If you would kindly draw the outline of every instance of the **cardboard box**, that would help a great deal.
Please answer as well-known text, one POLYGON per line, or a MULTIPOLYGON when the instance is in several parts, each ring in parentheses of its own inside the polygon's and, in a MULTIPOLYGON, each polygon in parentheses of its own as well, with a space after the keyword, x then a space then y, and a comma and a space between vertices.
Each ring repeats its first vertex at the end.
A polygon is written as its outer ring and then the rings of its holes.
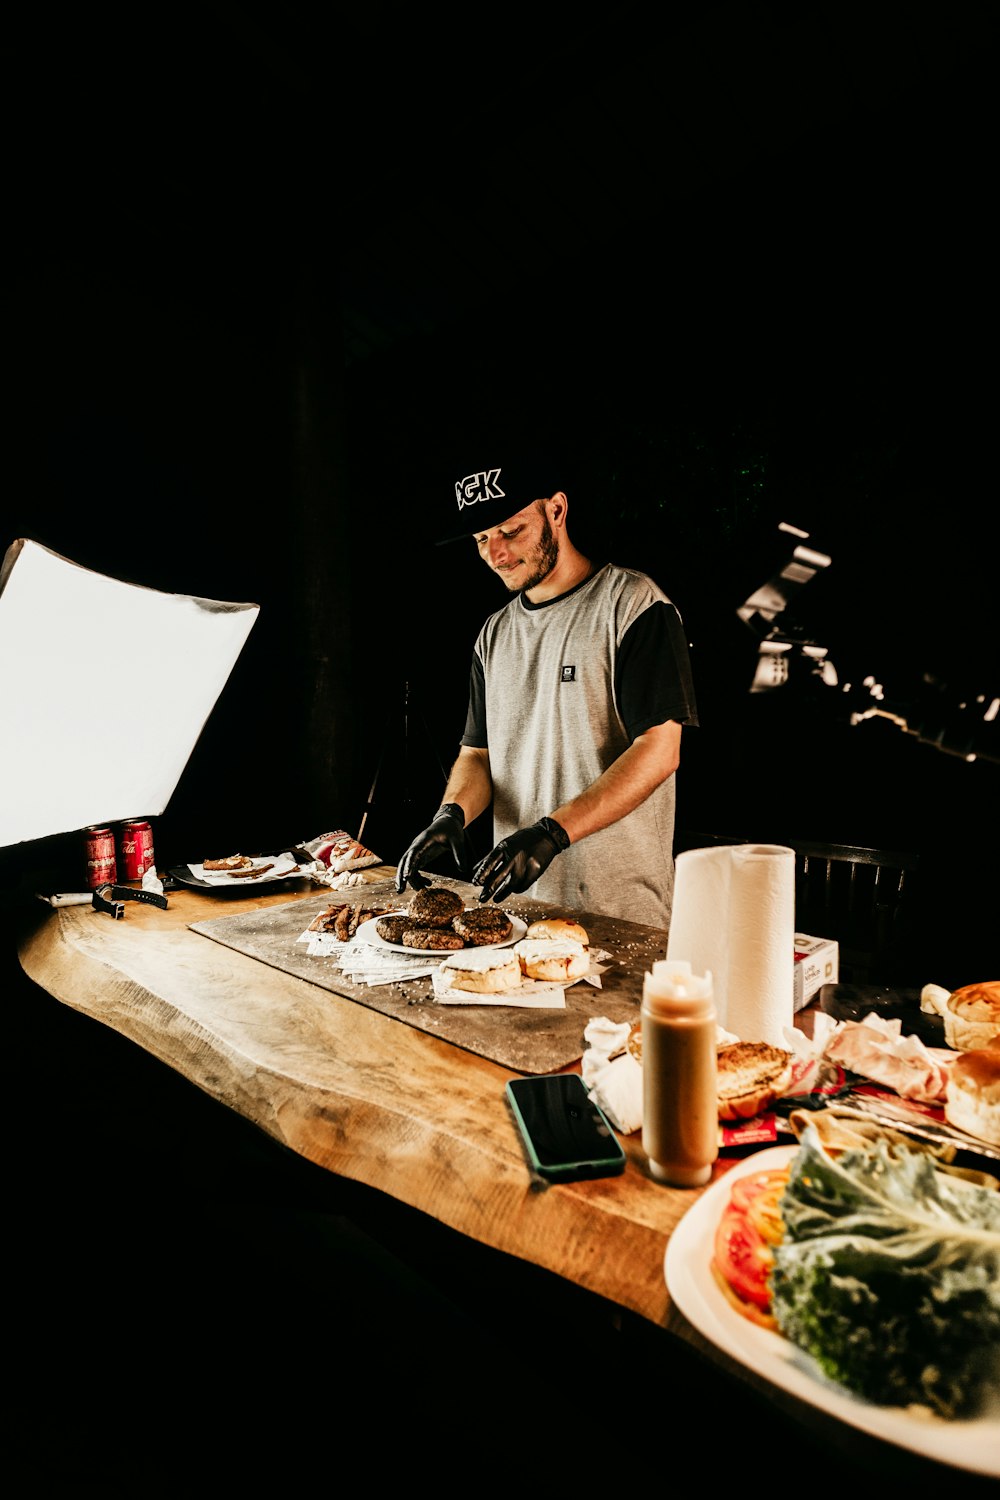
POLYGON ((797 933, 794 936, 794 1011, 798 1012, 813 999, 823 985, 838 982, 839 962, 839 948, 838 941, 797 933))

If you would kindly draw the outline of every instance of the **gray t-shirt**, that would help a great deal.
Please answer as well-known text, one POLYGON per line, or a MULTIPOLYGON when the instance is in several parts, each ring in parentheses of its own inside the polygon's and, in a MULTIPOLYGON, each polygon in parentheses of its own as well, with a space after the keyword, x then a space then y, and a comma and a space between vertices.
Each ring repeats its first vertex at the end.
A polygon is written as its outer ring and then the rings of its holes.
MULTIPOLYGON (((647 575, 609 563, 568 594, 535 607, 521 594, 485 621, 474 648, 468 717, 461 744, 489 748, 493 787, 494 842, 550 813, 594 782, 645 729, 671 719, 686 725, 698 724, 687 643, 677 608, 647 575)), ((553 904, 669 928, 673 888, 674 777, 670 777, 628 816, 571 846, 554 860, 529 892, 534 898, 553 904)))

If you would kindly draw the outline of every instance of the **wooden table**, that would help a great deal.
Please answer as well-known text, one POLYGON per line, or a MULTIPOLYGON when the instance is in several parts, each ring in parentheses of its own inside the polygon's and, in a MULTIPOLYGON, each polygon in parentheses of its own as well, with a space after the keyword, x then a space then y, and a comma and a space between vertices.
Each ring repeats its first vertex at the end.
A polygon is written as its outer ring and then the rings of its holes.
MULTIPOLYGON (((753 1374, 709 1345, 671 1303, 664 1278, 664 1254, 672 1231, 703 1190, 674 1190, 651 1179, 639 1132, 622 1138, 628 1161, 624 1176, 541 1188, 532 1185, 503 1091, 513 1072, 351 999, 247 956, 191 930, 190 924, 220 915, 261 910, 318 894, 310 883, 273 892, 219 899, 186 889, 170 891, 167 911, 129 902, 120 921, 85 906, 33 909, 20 932, 18 951, 23 972, 58 1000, 118 1032, 292 1151, 336 1176, 366 1185, 478 1242, 572 1283, 665 1334, 665 1350, 679 1341, 714 1362, 732 1392, 763 1389, 753 1374)), ((899 1462, 909 1477, 915 1456, 855 1433, 780 1390, 766 1386, 767 1401, 834 1450, 855 1442, 899 1462)), ((642 972, 626 975, 638 1014, 642 972)), ((392 878, 391 868, 367 872, 374 883, 392 878)), ((950 1481, 975 1484, 974 1477, 943 1470, 950 1481)), ((719 1159, 716 1178, 732 1163, 719 1159)))
MULTIPOLYGON (((40 911, 18 948, 26 974, 58 999, 123 1034, 288 1147, 327 1170, 378 1189, 483 1243, 551 1270, 664 1328, 672 1321, 662 1262, 668 1235, 698 1193, 661 1186, 650 1177, 639 1133, 622 1139, 629 1160, 624 1177, 533 1189, 503 1089, 514 1072, 189 931, 190 922, 273 906, 318 894, 312 885, 221 901, 184 888, 171 892, 167 911, 130 902, 118 921, 83 905, 40 911)), ((626 977, 641 992, 641 974, 626 977)), ((594 1014, 602 1014, 597 991, 594 1014)))

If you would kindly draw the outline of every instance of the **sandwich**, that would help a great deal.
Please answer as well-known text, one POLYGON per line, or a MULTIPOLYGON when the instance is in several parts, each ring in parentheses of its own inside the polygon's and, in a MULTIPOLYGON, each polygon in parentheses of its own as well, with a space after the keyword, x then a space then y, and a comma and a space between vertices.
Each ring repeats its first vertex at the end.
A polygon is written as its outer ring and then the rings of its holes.
POLYGON ((451 954, 441 962, 440 972, 450 983, 451 987, 475 993, 496 994, 520 988, 522 981, 521 965, 512 949, 492 950, 488 948, 477 948, 451 954))
POLYGON ((772 1107, 791 1085, 793 1076, 793 1053, 767 1043, 739 1041, 717 1050, 717 1067, 718 1116, 722 1122, 751 1119, 772 1107))
POLYGON ((580 943, 570 939, 556 940, 543 938, 531 940, 526 937, 514 945, 514 951, 524 976, 529 979, 552 982, 570 982, 587 974, 590 966, 589 951, 580 943))

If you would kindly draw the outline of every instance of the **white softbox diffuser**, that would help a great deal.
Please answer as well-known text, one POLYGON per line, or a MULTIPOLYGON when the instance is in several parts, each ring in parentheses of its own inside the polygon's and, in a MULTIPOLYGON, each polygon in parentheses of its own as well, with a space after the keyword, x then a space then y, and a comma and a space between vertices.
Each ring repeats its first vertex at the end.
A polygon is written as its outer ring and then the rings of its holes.
POLYGON ((3 722, 0 732, 0 847, 138 816, 157 816, 164 810, 257 617, 260 606, 165 593, 95 573, 29 540, 17 540, 7 549, 0 572, 0 688, 3 722))

